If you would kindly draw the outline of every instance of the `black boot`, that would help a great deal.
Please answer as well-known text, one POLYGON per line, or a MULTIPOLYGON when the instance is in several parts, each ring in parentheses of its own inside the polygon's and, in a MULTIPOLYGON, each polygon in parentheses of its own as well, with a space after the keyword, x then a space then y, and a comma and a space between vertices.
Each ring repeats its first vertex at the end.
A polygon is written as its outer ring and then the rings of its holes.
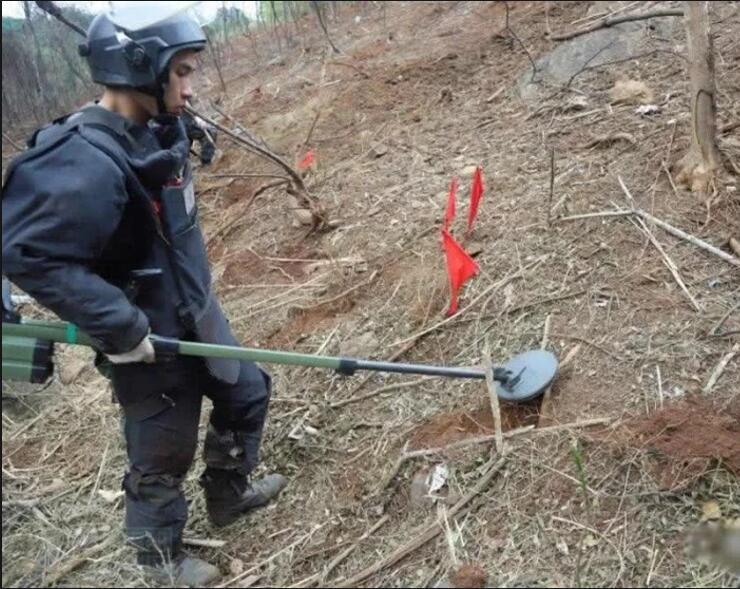
POLYGON ((185 555, 181 553, 177 558, 164 562, 140 565, 143 573, 150 581, 160 585, 183 587, 204 587, 219 579, 222 575, 217 567, 203 560, 185 555))
POLYGON ((262 478, 250 481, 248 477, 236 471, 223 470, 209 467, 204 472, 200 479, 200 483, 205 492, 207 511, 211 522, 218 527, 225 526, 234 522, 242 515, 252 510, 267 504, 283 490, 287 484, 287 478, 279 474, 269 474, 262 478))

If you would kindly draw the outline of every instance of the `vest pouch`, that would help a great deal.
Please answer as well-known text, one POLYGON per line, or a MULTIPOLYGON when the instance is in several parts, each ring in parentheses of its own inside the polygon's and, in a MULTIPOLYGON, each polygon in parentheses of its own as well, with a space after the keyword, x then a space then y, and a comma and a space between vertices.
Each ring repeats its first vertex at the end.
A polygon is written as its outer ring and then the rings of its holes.
MULTIPOLYGON (((241 345, 233 335, 228 322, 215 298, 211 297, 202 316, 195 324, 195 332, 199 342, 224 345, 237 346, 241 345)), ((205 358, 205 364, 211 376, 231 386, 237 382, 241 370, 240 361, 235 359, 211 358, 205 358)))
MULTIPOLYGON (((229 324, 216 300, 210 293, 211 279, 206 248, 198 222, 192 180, 180 184, 165 186, 162 190, 160 216, 165 234, 169 242, 169 256, 172 269, 176 276, 181 302, 179 311, 182 322, 188 329, 193 331, 199 342, 226 345, 240 345, 232 334, 229 324)), ((240 371, 240 361, 231 359, 206 358, 205 363, 210 375, 227 384, 236 384, 240 371)))
POLYGON ((188 328, 193 328, 206 310, 210 295, 211 279, 205 244, 198 222, 192 180, 186 183, 166 186, 161 191, 161 205, 160 216, 165 235, 169 241, 172 270, 176 274, 180 293, 180 315, 188 328))

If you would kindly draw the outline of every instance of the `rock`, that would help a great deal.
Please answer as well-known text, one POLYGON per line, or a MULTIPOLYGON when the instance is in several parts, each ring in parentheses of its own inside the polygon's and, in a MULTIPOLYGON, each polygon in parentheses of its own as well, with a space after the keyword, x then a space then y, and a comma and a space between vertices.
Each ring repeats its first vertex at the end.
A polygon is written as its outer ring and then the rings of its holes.
POLYGON ((610 92, 610 96, 612 104, 650 104, 653 100, 653 92, 644 82, 636 80, 618 80, 610 92))
POLYGON ((115 490, 99 489, 98 494, 105 502, 110 504, 115 503, 118 499, 124 495, 124 490, 115 490))
POLYGON ((388 153, 388 149, 385 145, 381 144, 376 144, 371 147, 370 151, 370 155, 374 158, 380 158, 388 153))
POLYGON ((568 103, 565 108, 566 111, 582 111, 586 109, 588 105, 588 101, 586 97, 581 95, 577 95, 571 99, 568 103))
POLYGON ((644 116, 648 115, 657 114, 661 112, 661 108, 657 105, 653 104, 645 104, 647 105, 642 105, 638 107, 635 111, 635 113, 644 116))
POLYGON ((376 336, 371 332, 366 332, 359 334, 351 334, 340 346, 340 354, 344 356, 369 356, 377 349, 379 342, 376 336))
POLYGON ((475 239, 476 240, 470 241, 467 245, 466 250, 471 257, 477 256, 484 252, 485 247, 483 242, 479 240, 475 239))
POLYGON ((301 225, 313 225, 313 215, 309 209, 302 208, 298 208, 293 210, 295 216, 297 221, 301 225))
MULTIPOLYGON (((626 22, 576 37, 558 44, 553 51, 536 60, 537 73, 533 83, 532 78, 532 69, 529 64, 521 71, 517 84, 517 89, 522 99, 535 106, 540 106, 542 98, 552 93, 552 86, 559 87, 571 82, 576 88, 581 77, 572 78, 587 67, 592 68, 617 60, 626 60, 662 47, 660 37, 682 39, 684 35, 682 18, 655 18, 643 21, 626 22)), ((608 2, 602 3, 593 3, 599 6, 599 10, 611 10, 619 7, 619 3, 608 2)), ((598 71, 605 72, 609 70, 605 66, 598 71)))

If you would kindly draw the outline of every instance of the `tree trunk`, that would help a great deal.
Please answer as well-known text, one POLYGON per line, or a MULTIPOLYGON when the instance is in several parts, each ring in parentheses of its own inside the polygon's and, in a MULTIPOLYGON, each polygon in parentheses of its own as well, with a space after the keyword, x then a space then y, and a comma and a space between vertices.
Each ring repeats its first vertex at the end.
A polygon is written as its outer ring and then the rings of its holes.
POLYGON ((273 32, 277 40, 279 54, 282 55, 283 50, 282 47, 282 43, 279 30, 279 24, 277 12, 275 6, 274 0, 270 0, 270 5, 272 17, 272 24, 273 32))
POLYGON ((685 16, 690 74, 692 121, 690 149, 678 164, 677 182, 684 184, 694 192, 706 192, 712 182, 715 170, 720 167, 721 159, 716 142, 715 80, 713 46, 711 35, 707 1, 686 1, 685 6, 685 16))
POLYGON ((46 92, 48 89, 44 68, 43 58, 40 43, 32 20, 34 15, 33 15, 30 2, 24 0, 23 6, 26 19, 25 23, 29 30, 33 40, 35 51, 33 60, 35 75, 37 98, 42 103, 45 112, 48 110, 47 105, 47 99, 46 92))
POLYGON ((221 88, 224 95, 227 94, 227 87, 223 76, 219 52, 215 46, 216 35, 212 38, 208 33, 205 33, 207 44, 207 48, 212 57, 214 66, 216 70, 221 84, 221 88))
POLYGON ((325 36, 329 43, 332 49, 336 54, 340 54, 341 52, 335 45, 331 39, 328 32, 322 13, 321 6, 317 0, 311 0, 310 3, 316 14, 320 25, 323 31, 325 36))

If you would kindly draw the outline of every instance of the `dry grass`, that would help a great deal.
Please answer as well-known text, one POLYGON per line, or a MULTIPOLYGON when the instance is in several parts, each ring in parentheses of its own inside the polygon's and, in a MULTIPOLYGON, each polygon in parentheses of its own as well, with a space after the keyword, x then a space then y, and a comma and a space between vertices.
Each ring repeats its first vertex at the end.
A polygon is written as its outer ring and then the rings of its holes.
MULTIPOLYGON (((335 24, 342 60, 361 68, 330 67, 320 38, 311 37, 308 52, 290 51, 281 64, 254 63, 250 45, 238 46, 222 108, 295 160, 319 111, 312 137, 319 165, 307 182, 341 224, 333 232, 305 237, 305 229, 291 226, 280 187, 262 193, 245 212, 243 203, 264 183, 258 179, 203 178, 200 182, 205 226, 219 290, 243 342, 298 350, 462 365, 478 363, 487 337, 495 361, 540 345, 545 318, 551 315, 550 348, 562 358, 579 346, 571 367, 560 376, 546 407, 503 408, 504 429, 604 417, 616 424, 633 415, 652 415, 676 396, 700 392, 715 367, 732 346, 731 338, 709 335, 737 300, 740 278, 733 267, 656 229, 652 231, 677 267, 701 311, 693 309, 645 235, 625 218, 546 224, 552 147, 555 151, 554 216, 605 210, 625 199, 616 178, 621 175, 641 208, 717 245, 740 230, 736 177, 723 176, 708 204, 670 184, 663 169, 686 151, 689 134, 686 74, 679 58, 663 54, 583 73, 570 86, 588 99, 586 111, 568 111, 569 94, 556 93, 534 107, 519 100, 514 83, 529 66, 527 55, 496 34, 503 31, 503 7, 493 3, 462 2, 387 6, 394 42, 385 44, 381 12, 366 7, 359 25, 335 24), (462 308, 500 282, 457 318, 410 344, 396 344, 439 322, 446 303, 437 231, 449 178, 476 163, 483 166, 487 188, 473 242, 483 272, 466 290, 462 308), (633 106, 609 106, 609 89, 621 76, 641 79, 660 97, 671 95, 656 118, 636 116, 633 106), (594 138, 617 132, 635 137, 635 147, 620 141, 588 146, 594 138), (237 213, 242 220, 220 232, 237 213)), ((226 541, 221 548, 197 548, 197 553, 218 563, 230 579, 241 575, 257 584, 288 587, 316 574, 386 514, 390 520, 362 542, 326 579, 332 587, 389 554, 438 517, 435 510, 410 504, 409 482, 418 469, 445 460, 451 467, 448 503, 474 488, 491 448, 476 446, 405 461, 388 485, 383 484, 404 446, 428 422, 465 414, 485 421, 466 432, 474 436, 491 431, 479 407, 489 404, 484 387, 466 382, 430 380, 337 407, 339 402, 403 380, 381 375, 351 378, 274 366, 275 392, 264 448, 264 468, 289 474, 292 485, 277 504, 222 532, 209 527, 194 470, 185 485, 191 502, 187 536, 226 541)), ((627 444, 613 432, 576 429, 511 439, 507 465, 459 521, 450 520, 444 534, 367 580, 367 586, 418 586, 433 583, 462 563, 481 564, 491 583, 502 586, 734 586, 736 579, 685 554, 685 537, 700 523, 703 503, 717 500, 724 518, 740 517, 737 477, 714 463, 667 489, 654 474, 656 455, 649 443, 627 444)), ((3 585, 144 586, 121 539, 122 498, 107 502, 99 491, 117 492, 126 461, 106 383, 89 368, 74 376, 79 352, 65 350, 60 362, 72 382, 35 392, 3 391, 3 585)), ((719 111, 724 124, 737 118, 739 23, 731 5, 717 5, 719 111)), ((511 25, 535 57, 548 51, 543 3, 516 3, 511 25)), ((225 144, 213 173, 271 172, 264 163, 225 144)), ((729 406, 740 387, 740 365, 731 362, 710 395, 715 407, 729 406)), ((548 19, 557 31, 585 15, 585 5, 553 2, 548 19)), ((722 325, 725 332, 739 329, 737 312, 722 325)))

